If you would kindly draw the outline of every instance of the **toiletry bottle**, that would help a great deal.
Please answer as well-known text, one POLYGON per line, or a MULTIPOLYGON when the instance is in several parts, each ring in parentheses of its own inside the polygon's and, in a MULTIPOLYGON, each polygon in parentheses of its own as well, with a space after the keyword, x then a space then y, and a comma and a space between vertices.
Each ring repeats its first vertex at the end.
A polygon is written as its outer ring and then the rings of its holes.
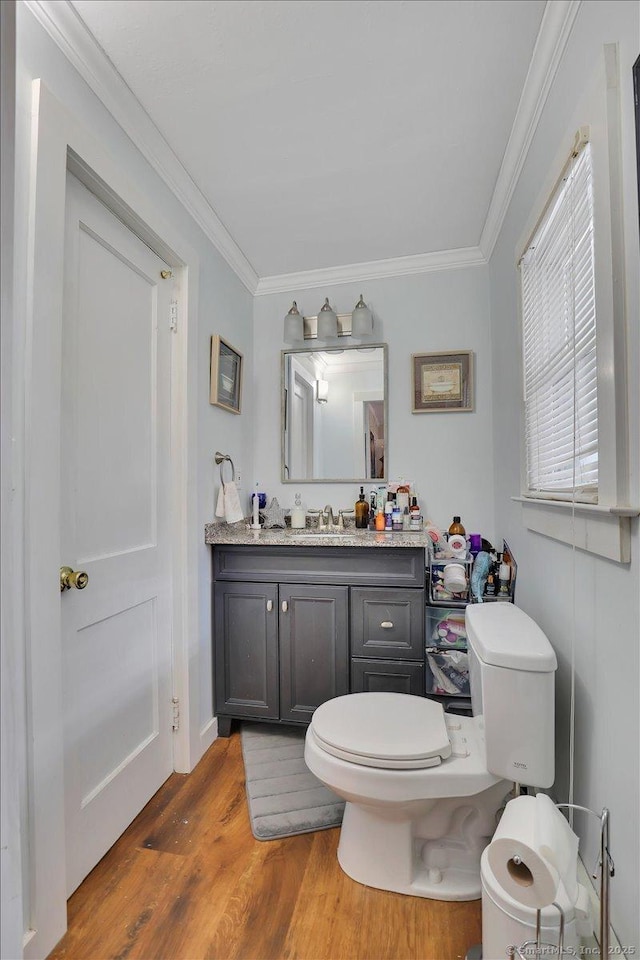
POLYGON ((410 513, 420 513, 420 508, 417 502, 417 497, 413 495, 411 502, 410 509, 409 507, 410 513))
POLYGON ((499 566, 499 594, 503 596, 509 595, 510 590, 511 568, 508 562, 505 562, 505 558, 506 554, 504 554, 499 566))
POLYGON ((375 531, 385 531, 385 513, 381 510, 376 513, 375 518, 375 531))
POLYGON ((291 528, 296 529, 302 529, 305 527, 306 521, 305 511, 301 501, 301 496, 299 492, 295 496, 295 504, 291 511, 291 528))
POLYGON ((493 573, 488 573, 485 591, 486 596, 495 596, 496 592, 496 587, 493 573))
POLYGON ((411 514, 410 516, 409 508, 405 506, 403 511, 402 518, 402 530, 409 530, 410 528, 411 514))
POLYGON ((464 526, 462 525, 460 516, 454 516, 453 521, 448 530, 448 535, 458 534, 465 537, 466 532, 464 526))
POLYGON ((405 484, 402 484, 397 487, 396 502, 402 514, 404 512, 404 508, 409 506, 409 494, 410 490, 409 486, 405 484))
POLYGON ((369 506, 364 495, 364 489, 361 485, 359 498, 355 505, 355 526, 359 529, 366 529, 368 525, 369 506))
POLYGON ((391 530, 392 528, 393 499, 393 494, 389 493, 384 512, 385 514, 385 530, 391 530))
POLYGON ((402 531, 402 513, 398 507, 394 506, 392 513, 392 529, 395 531, 402 531))

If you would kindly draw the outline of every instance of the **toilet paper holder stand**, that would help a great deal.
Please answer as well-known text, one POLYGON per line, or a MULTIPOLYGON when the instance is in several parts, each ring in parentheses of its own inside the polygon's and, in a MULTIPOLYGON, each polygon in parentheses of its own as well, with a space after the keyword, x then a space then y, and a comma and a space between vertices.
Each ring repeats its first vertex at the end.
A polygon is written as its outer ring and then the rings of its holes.
MULTIPOLYGON (((597 879, 599 867, 600 873, 600 911, 599 934, 599 954, 602 959, 609 957, 609 915, 610 895, 609 882, 615 873, 615 866, 609 850, 610 822, 610 814, 608 808, 603 808, 601 815, 583 806, 567 803, 560 803, 556 805, 559 809, 583 812, 595 817, 600 821, 601 830, 599 858, 592 876, 597 879)), ((509 946, 509 960, 531 960, 532 956, 538 960, 543 954, 548 957, 550 949, 559 960, 566 958, 575 958, 575 952, 564 950, 564 936, 565 918, 563 909, 555 901, 552 905, 559 911, 559 921, 558 944, 552 944, 541 940, 541 928, 542 916, 540 908, 536 913, 536 940, 526 941, 519 946, 509 946)))

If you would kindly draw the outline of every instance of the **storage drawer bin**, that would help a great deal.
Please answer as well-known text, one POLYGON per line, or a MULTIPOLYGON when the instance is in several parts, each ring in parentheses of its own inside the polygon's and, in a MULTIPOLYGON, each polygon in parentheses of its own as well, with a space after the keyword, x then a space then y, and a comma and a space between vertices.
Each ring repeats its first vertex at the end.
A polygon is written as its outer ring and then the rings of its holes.
POLYGON ((459 650, 443 650, 439 648, 427 648, 426 675, 426 691, 427 695, 450 696, 470 696, 469 673, 469 658, 466 652, 459 650))
POLYGON ((428 603, 439 605, 464 606, 470 599, 470 590, 469 585, 473 559, 462 560, 456 559, 435 559, 430 556, 428 571, 428 603), (464 588, 454 593, 447 591, 444 586, 445 574, 445 567, 455 565, 461 567, 464 573, 464 588))
POLYGON ((444 649, 458 649, 467 650, 467 640, 465 622, 465 612, 464 608, 427 607, 426 632, 426 647, 440 647, 444 649))

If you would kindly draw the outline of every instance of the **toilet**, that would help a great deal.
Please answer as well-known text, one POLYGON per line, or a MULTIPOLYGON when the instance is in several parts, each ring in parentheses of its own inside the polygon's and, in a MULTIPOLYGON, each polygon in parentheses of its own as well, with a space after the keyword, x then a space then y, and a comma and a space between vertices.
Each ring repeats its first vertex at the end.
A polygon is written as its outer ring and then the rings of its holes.
POLYGON ((466 607, 473 717, 446 715, 438 701, 404 694, 377 692, 349 694, 326 702, 315 710, 305 739, 305 761, 312 772, 346 802, 338 850, 339 865, 352 879, 371 887, 440 900, 471 900, 481 898, 480 857, 495 831, 497 814, 515 783, 542 788, 551 786, 554 779, 554 675, 558 663, 547 637, 530 617, 512 604, 496 602, 466 607))

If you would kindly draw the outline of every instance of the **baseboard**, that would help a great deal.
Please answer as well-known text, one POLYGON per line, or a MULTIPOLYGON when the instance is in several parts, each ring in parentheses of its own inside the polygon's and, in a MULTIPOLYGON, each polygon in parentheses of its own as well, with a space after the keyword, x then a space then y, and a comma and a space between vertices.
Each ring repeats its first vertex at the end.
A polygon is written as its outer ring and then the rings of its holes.
POLYGON ((208 720, 200 730, 200 756, 204 755, 206 751, 218 737, 218 722, 217 717, 214 716, 208 720))

